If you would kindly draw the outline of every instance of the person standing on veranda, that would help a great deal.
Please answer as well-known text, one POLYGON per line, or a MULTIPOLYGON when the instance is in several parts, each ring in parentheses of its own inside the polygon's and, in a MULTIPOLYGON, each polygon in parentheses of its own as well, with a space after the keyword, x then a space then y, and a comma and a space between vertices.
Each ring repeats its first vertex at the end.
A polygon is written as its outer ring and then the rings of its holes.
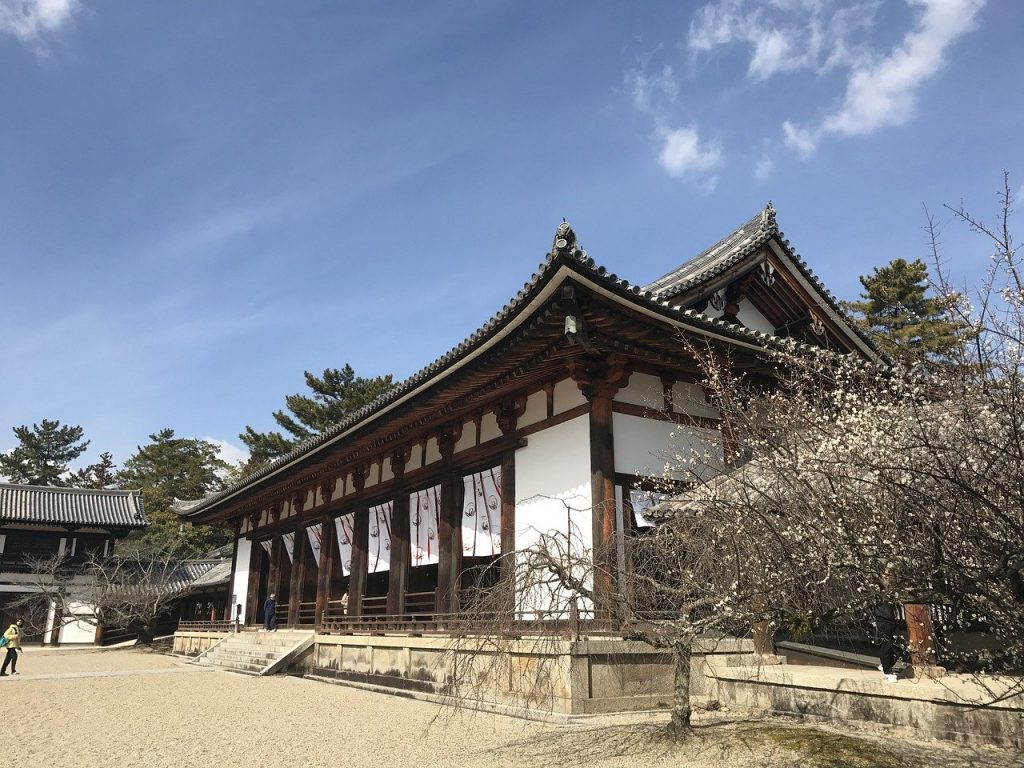
POLYGON ((11 625, 6 631, 3 636, 6 648, 6 655, 0 670, 0 676, 6 676, 9 664, 11 668, 11 674, 18 674, 16 670, 18 653, 21 652, 21 648, 22 628, 24 624, 24 620, 19 618, 16 622, 11 625))
POLYGON ((266 600, 264 606, 264 629, 268 631, 276 630, 276 595, 272 592, 266 600))

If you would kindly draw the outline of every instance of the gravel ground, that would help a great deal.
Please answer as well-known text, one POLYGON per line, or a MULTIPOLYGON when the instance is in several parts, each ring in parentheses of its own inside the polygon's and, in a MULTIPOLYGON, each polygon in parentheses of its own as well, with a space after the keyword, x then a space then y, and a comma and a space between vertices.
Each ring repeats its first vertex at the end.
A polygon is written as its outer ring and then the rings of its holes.
POLYGON ((256 678, 194 668, 170 657, 138 651, 30 651, 22 658, 22 675, 0 681, 7 716, 4 729, 6 758, 24 765, 43 764, 50 768, 119 766, 231 768, 238 766, 333 766, 428 768, 583 765, 647 768, 654 766, 756 768, 795 766, 802 768, 871 768, 883 766, 1024 766, 1021 756, 998 750, 972 750, 807 727, 782 721, 728 722, 705 720, 686 743, 677 744, 664 739, 662 724, 625 725, 597 722, 583 726, 554 726, 481 713, 452 715, 429 703, 288 677, 256 678))

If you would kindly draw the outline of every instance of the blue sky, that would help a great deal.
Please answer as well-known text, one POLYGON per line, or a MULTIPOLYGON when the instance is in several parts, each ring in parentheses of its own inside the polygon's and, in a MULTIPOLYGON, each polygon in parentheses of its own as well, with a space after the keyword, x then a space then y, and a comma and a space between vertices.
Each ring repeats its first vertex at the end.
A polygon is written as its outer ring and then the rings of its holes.
MULTIPOLYGON (((856 296, 857 276, 896 257, 924 257, 924 209, 961 201, 988 215, 1004 168, 1024 182, 1021 133, 1024 5, 1006 0, 802 0, 614 3, 570 2, 146 2, 139 0, 0 0, 0 451, 14 446, 10 427, 51 417, 83 426, 92 443, 87 460, 109 449, 119 463, 160 427, 234 444, 246 423, 265 430, 286 393, 302 390, 302 372, 350 362, 359 373, 407 376, 465 338, 512 296, 540 262, 563 215, 596 261, 636 283, 651 280, 738 226, 772 198, 787 236, 839 297, 856 296)), ((940 214, 947 254, 957 275, 976 277, 989 254, 984 244, 940 214)))

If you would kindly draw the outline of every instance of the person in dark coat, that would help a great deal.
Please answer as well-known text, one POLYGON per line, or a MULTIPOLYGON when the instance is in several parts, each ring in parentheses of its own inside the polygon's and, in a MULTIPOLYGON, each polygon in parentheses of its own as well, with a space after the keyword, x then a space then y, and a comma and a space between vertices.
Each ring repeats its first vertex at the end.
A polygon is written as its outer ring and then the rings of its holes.
POLYGON ((272 592, 266 600, 264 606, 264 629, 268 631, 276 630, 277 626, 276 615, 276 595, 272 592))
POLYGON ((881 603, 874 608, 872 615, 876 633, 876 641, 879 646, 879 668, 882 672, 887 682, 896 682, 898 678, 894 669, 895 665, 903 656, 903 648, 897 637, 899 626, 896 612, 890 603, 881 603))

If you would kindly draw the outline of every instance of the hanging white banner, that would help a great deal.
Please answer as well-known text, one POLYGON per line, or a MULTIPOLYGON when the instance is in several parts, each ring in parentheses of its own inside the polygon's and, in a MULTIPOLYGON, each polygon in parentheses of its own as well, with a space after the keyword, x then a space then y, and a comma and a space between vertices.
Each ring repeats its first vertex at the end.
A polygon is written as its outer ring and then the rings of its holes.
POLYGON ((294 563, 294 552, 295 536, 294 532, 289 532, 282 535, 284 547, 290 562, 294 563))
POLYGON ((412 567, 439 563, 437 535, 439 524, 439 515, 441 488, 437 485, 409 495, 411 563, 412 567))
POLYGON ((374 573, 388 571, 390 567, 390 543, 393 502, 386 503, 369 508, 368 563, 368 573, 374 573))
POLYGON ((335 525, 339 549, 341 566, 343 575, 350 575, 351 571, 352 548, 352 544, 354 532, 354 513, 341 516, 335 519, 335 525))
POLYGON ((269 557, 272 552, 272 540, 264 540, 260 542, 260 543, 263 548, 269 557))
POLYGON ((470 557, 495 557, 501 553, 500 519, 501 511, 501 466, 464 476, 464 497, 462 515, 462 542, 464 555, 470 557))

